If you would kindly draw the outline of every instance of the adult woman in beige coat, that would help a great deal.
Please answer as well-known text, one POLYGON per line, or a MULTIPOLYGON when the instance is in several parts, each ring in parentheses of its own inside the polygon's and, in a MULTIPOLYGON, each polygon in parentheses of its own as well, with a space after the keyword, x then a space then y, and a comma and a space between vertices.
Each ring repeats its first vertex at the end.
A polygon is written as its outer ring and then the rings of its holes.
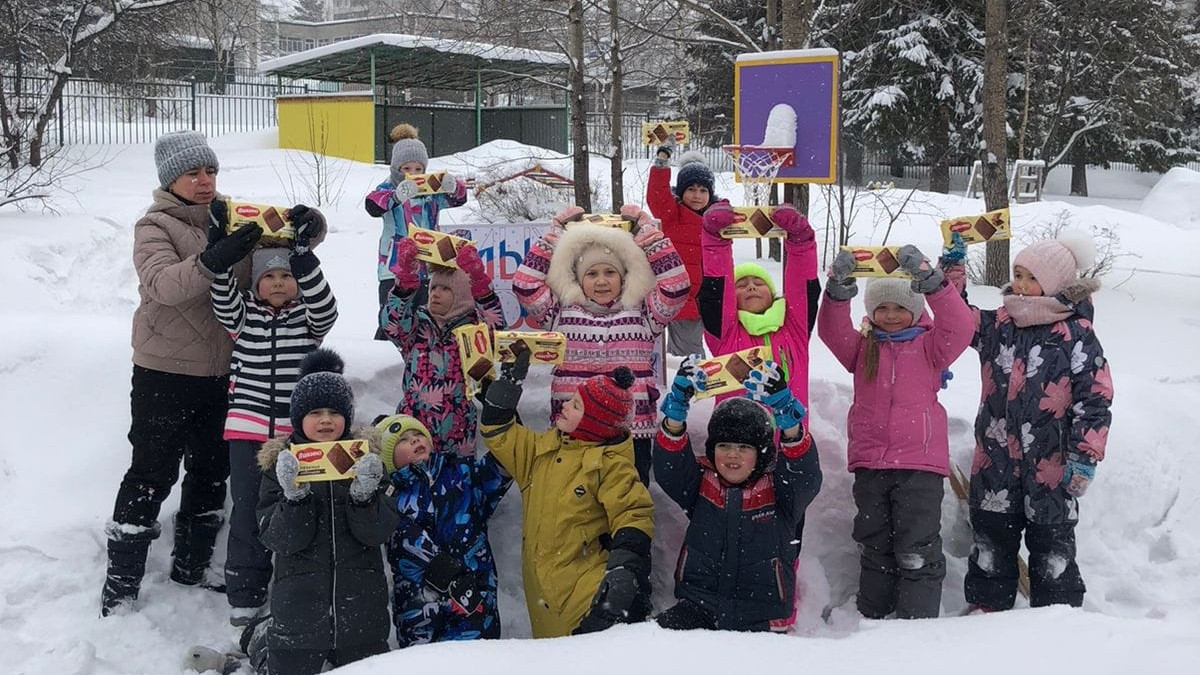
MULTIPOLYGON (((132 330, 133 362, 130 439, 133 457, 118 492, 111 521, 107 524, 108 564, 100 611, 105 616, 136 599, 151 542, 159 536, 158 510, 177 480, 181 460, 185 469, 179 510, 176 516, 171 580, 184 585, 202 586, 222 520, 229 467, 228 445, 222 438, 226 415, 232 341, 213 315, 208 287, 216 274, 232 268, 243 285, 248 280, 249 256, 262 234, 257 226, 243 228, 226 237, 208 235, 223 233, 225 221, 216 185, 219 161, 201 133, 190 131, 165 134, 156 142, 155 159, 160 186, 153 191, 153 203, 134 228, 133 262, 139 279, 140 304, 135 311, 132 330)), ((324 221, 319 212, 305 208, 304 221, 292 223, 316 235, 324 233, 324 221)))

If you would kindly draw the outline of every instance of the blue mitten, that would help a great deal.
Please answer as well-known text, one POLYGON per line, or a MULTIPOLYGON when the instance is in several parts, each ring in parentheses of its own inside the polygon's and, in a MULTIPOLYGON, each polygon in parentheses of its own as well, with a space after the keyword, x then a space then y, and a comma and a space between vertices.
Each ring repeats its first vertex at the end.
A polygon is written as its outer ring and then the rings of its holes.
POLYGON ((944 268, 950 266, 960 265, 964 262, 967 256, 967 250, 965 242, 960 233, 953 233, 951 245, 943 249, 942 254, 939 260, 939 266, 944 268))
POLYGON ((772 361, 767 361, 759 369, 753 370, 743 384, 747 389, 748 397, 769 407, 773 412, 777 429, 786 430, 800 425, 806 415, 806 409, 795 397, 781 375, 777 365, 772 361))
POLYGON ((698 375, 704 376, 704 372, 696 367, 702 356, 693 354, 685 358, 681 364, 672 382, 670 390, 664 398, 660 408, 666 418, 683 425, 686 421, 691 399, 695 395, 697 388, 703 389, 702 379, 698 375))
POLYGON ((1094 478, 1096 465, 1092 463, 1081 461, 1081 457, 1074 453, 1068 453, 1062 481, 1063 486, 1067 493, 1077 498, 1083 496, 1094 478))

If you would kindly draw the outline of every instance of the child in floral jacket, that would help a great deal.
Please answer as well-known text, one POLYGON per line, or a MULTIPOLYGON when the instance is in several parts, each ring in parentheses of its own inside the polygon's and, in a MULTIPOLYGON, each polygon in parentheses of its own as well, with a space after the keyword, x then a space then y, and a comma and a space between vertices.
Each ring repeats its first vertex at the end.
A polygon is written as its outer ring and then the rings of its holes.
MULTIPOLYGON (((466 184, 447 172, 444 176, 441 192, 417 196, 418 185, 406 177, 426 173, 429 159, 427 148, 418 137, 418 130, 410 124, 402 123, 391 129, 389 140, 393 143, 388 181, 378 185, 365 199, 365 209, 371 217, 382 218, 382 229, 379 241, 377 271, 379 283, 379 304, 382 312, 392 285, 391 269, 395 264, 395 244, 397 239, 407 236, 409 225, 423 229, 439 230, 439 216, 441 209, 461 206, 467 202, 466 184)), ((427 279, 423 275, 416 304, 423 305, 427 291, 427 279)), ((386 339, 381 325, 375 337, 378 341, 386 339)))
POLYGON ((453 330, 464 325, 483 322, 496 329, 503 329, 506 325, 500 301, 475 247, 467 244, 457 254, 458 269, 434 265, 430 278, 428 300, 422 304, 417 304, 420 264, 416 258, 417 246, 410 238, 397 240, 393 266, 394 282, 385 307, 384 333, 403 355, 405 367, 402 383, 403 393, 396 409, 420 420, 431 432, 437 452, 452 452, 465 457, 475 456, 477 410, 467 395, 465 379, 453 330))
MULTIPOLYGON (((1094 330, 1092 297, 1100 282, 1078 275, 1094 263, 1095 245, 1088 235, 1068 230, 1055 238, 1037 242, 1020 251, 1013 261, 1013 282, 1003 290, 1003 306, 995 311, 972 308, 977 322, 972 345, 979 353, 982 366, 982 399, 975 425, 976 447, 971 470, 970 514, 975 540, 965 581, 966 602, 985 611, 1011 609, 1018 584, 1018 557, 1023 529, 1029 553, 1030 603, 1034 607, 1055 604, 1081 606, 1086 589, 1076 561, 1075 528, 1079 518, 1079 503, 1105 454, 1110 423, 1113 386, 1108 363, 1094 330)), ((960 239, 944 258, 947 274, 959 288, 965 288, 964 249, 960 239)))
POLYGON ((381 455, 401 520, 386 547, 393 574, 393 622, 400 647, 443 641, 499 638, 500 626, 497 603, 497 574, 487 535, 487 523, 512 480, 489 453, 477 458, 448 453, 432 453, 432 436, 422 423, 407 415, 392 415, 376 422, 382 450, 381 455))

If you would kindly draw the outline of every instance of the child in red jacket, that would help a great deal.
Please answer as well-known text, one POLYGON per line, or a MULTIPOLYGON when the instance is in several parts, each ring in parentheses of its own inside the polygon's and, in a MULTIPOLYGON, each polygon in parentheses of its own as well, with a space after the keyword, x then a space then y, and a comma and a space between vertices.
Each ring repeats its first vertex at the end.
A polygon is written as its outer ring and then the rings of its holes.
POLYGON ((691 285, 691 290, 683 307, 667 329, 667 351, 674 355, 704 354, 703 333, 696 297, 702 283, 702 269, 701 228, 704 212, 716 199, 714 192, 714 176, 702 154, 692 151, 680 155, 676 185, 672 189, 670 160, 676 145, 673 135, 659 150, 650 171, 646 195, 646 203, 653 215, 660 220, 663 233, 674 245, 685 266, 691 285))
POLYGON ((857 292, 856 280, 849 275, 856 262, 847 250, 835 257, 818 318, 818 336, 854 378, 854 402, 848 414, 848 467, 854 474, 853 493, 857 510, 852 535, 860 548, 860 583, 856 606, 865 617, 879 619, 894 612, 898 618, 929 618, 939 616, 945 564, 940 535, 941 504, 949 468, 947 414, 937 399, 945 371, 969 345, 973 331, 973 316, 955 288, 944 282, 944 273, 929 264, 915 246, 903 246, 896 257, 913 279, 872 279, 866 284, 865 301, 867 316, 860 331, 851 321, 850 300, 857 292), (935 317, 925 311, 926 300, 935 317))

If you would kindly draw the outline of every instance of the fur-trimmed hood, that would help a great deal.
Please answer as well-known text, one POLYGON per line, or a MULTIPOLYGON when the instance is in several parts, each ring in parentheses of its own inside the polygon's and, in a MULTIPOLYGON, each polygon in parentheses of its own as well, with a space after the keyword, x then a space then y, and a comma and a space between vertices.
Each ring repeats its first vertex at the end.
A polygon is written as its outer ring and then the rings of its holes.
MULTIPOLYGON (((279 453, 289 447, 292 442, 292 435, 284 435, 275 437, 264 443, 257 454, 257 461, 260 468, 265 471, 273 470, 279 453)), ((379 432, 371 425, 359 425, 352 428, 351 433, 344 438, 349 439, 364 439, 368 441, 370 453, 381 455, 380 436, 379 432)))
POLYGON ((629 233, 621 229, 591 225, 575 225, 566 230, 559 239, 554 249, 546 279, 547 283, 562 305, 576 305, 593 304, 585 296, 576 272, 576 263, 587 249, 593 246, 602 246, 623 262, 626 271, 622 281, 621 305, 626 309, 634 309, 640 307, 645 297, 655 287, 655 278, 644 251, 636 244, 629 233))

